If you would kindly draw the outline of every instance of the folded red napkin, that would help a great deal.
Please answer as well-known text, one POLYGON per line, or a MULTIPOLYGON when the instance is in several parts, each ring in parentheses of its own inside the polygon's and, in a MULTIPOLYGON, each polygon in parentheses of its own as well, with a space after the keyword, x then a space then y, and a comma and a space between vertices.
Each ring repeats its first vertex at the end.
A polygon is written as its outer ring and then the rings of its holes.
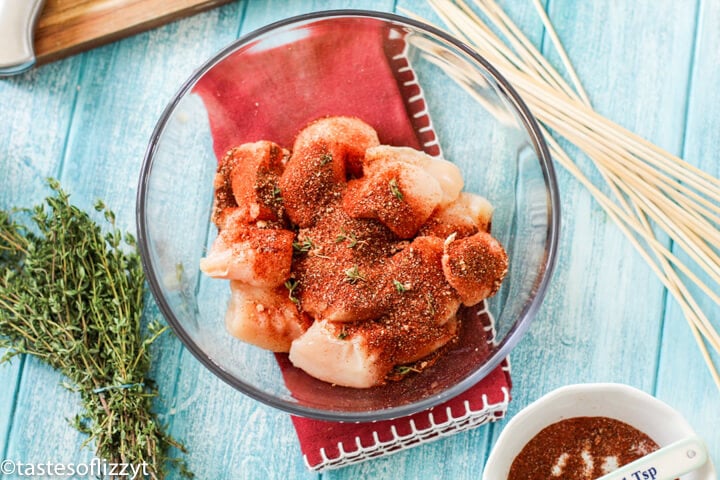
MULTIPOLYGON (((421 149, 432 155, 439 155, 440 151, 420 87, 405 54, 405 42, 402 36, 361 19, 349 19, 344 24, 322 23, 286 32, 283 44, 269 47, 261 42, 252 43, 242 55, 230 56, 201 78, 193 90, 202 98, 208 113, 216 156, 220 159, 227 150, 242 143, 263 140, 270 140, 290 149, 296 133, 313 120, 327 115, 346 115, 360 118, 375 128, 382 143, 421 149)), ((307 466, 315 470, 337 467, 394 452, 501 418, 510 399, 509 365, 504 362, 481 382, 457 397, 429 410, 393 420, 364 423, 343 423, 322 421, 292 416, 307 466)), ((282 354, 278 358, 290 391, 300 395, 292 383, 292 366, 282 354)), ((480 317, 490 344, 493 330, 490 315, 486 311, 480 317)))

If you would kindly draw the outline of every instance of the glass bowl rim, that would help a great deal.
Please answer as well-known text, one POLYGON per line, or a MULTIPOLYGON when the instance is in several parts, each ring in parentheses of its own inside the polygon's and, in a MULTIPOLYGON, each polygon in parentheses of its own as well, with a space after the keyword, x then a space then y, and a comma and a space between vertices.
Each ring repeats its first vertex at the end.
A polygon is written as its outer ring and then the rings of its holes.
POLYGON ((523 336, 541 304, 555 268, 560 226, 560 203, 556 177, 550 154, 542 132, 526 104, 512 86, 488 61, 469 46, 440 29, 416 20, 392 13, 358 9, 337 9, 320 11, 293 16, 268 24, 240 37, 214 55, 193 72, 174 95, 162 113, 152 133, 144 156, 139 178, 136 202, 136 218, 139 252, 150 290, 161 312, 185 347, 211 372, 238 391, 256 400, 288 413, 321 420, 355 422, 386 420, 412 414, 435 406, 464 392, 485 377, 506 358, 523 336), (242 46, 267 33, 289 25, 332 18, 369 18, 412 27, 424 33, 439 37, 464 53, 481 66, 493 79, 513 106, 532 142, 542 170, 549 201, 546 240, 546 257, 543 263, 543 271, 534 296, 525 305, 519 317, 488 361, 466 378, 442 392, 414 402, 381 410, 363 411, 326 410, 296 404, 279 398, 240 380, 215 363, 191 338, 173 312, 165 298, 159 277, 153 267, 148 246, 148 227, 146 223, 147 188, 156 150, 167 123, 179 103, 203 75, 242 46))

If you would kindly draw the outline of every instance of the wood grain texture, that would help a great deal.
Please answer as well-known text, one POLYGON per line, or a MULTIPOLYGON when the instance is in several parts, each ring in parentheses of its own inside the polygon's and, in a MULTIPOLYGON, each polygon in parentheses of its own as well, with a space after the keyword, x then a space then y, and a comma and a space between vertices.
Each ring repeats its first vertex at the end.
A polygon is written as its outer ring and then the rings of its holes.
MULTIPOLYGON (((65 140, 70 124, 75 101, 82 59, 74 58, 66 62, 47 67, 44 72, 32 71, 22 76, 0 82, 0 124, 0 172, 2 176, 0 192, 0 208, 6 209, 15 206, 32 206, 49 193, 44 181, 46 177, 58 175, 65 152, 65 140)), ((25 364, 17 357, 11 365, 0 366, 0 384, 2 388, 0 395, 0 453, 6 452, 11 435, 13 422, 18 404, 17 394, 25 364)))
MULTIPOLYGON (((547 299, 527 336, 513 353, 516 401, 511 405, 511 415, 549 390, 571 383, 607 381, 626 383, 652 393, 655 387, 662 325, 665 318, 665 290, 624 237, 588 194, 567 172, 560 170, 558 174, 563 208, 560 259, 547 299)), ((692 50, 695 11, 675 2, 656 2, 652 6, 638 2, 604 4, 553 0, 550 5, 550 16, 594 104, 604 115, 676 153, 681 144, 688 79, 688 63, 692 50), (637 28, 635 21, 643 18, 643 28, 637 28)), ((596 182, 603 182, 586 159, 571 148, 571 153, 596 182)), ((547 40, 542 50, 559 65, 547 40)))
MULTIPOLYGON (((684 413, 688 421, 708 445, 715 445, 713 452, 716 468, 720 460, 720 423, 718 419, 718 393, 704 363, 700 357, 694 340, 677 304, 672 298, 668 298, 667 303, 657 384, 656 395, 684 413)), ((716 27, 720 21, 720 3, 703 1, 697 15, 695 50, 690 71, 689 96, 683 143, 681 154, 687 161, 720 178, 720 163, 716 147, 720 144, 720 118, 710 106, 718 105, 720 94, 717 87, 720 82, 720 33, 716 27)), ((720 307, 714 304, 694 287, 693 292, 716 329, 720 330, 720 307)), ((715 356, 715 364, 720 364, 720 359, 715 356)))
POLYGON ((156 0, 48 0, 38 21, 34 39, 35 51, 38 64, 48 63, 132 35, 136 34, 225 3, 232 0, 176 0, 170 1, 156 0))
MULTIPOLYGON (((116 213, 119 227, 135 231, 135 197, 139 168, 153 127, 166 103, 193 69, 235 37, 242 13, 243 4, 234 4, 89 52, 84 55, 42 67, 5 84, 11 86, 18 84, 28 89, 27 82, 36 77, 53 79, 52 71, 82 64, 71 86, 69 99, 62 98, 60 88, 50 102, 39 92, 33 101, 44 102, 48 111, 41 119, 32 117, 44 113, 41 105, 32 105, 15 115, 18 120, 29 117, 27 122, 17 122, 20 130, 3 143, 3 153, 59 144, 55 150, 38 156, 37 164, 52 171, 16 178, 30 186, 48 175, 58 176, 77 204, 89 209, 96 198, 103 198, 116 213), (63 106, 64 120, 52 114, 56 102, 63 106)), ((23 372, 6 458, 42 460, 44 454, 51 459, 80 461, 91 451, 79 448, 83 439, 64 421, 78 410, 74 397, 59 389, 60 376, 38 366, 23 372), (32 440, 33 436, 45 431, 52 432, 52 439, 45 443, 32 440), (29 400, 42 398, 53 399, 48 402, 29 400)), ((174 336, 167 335, 154 347, 155 375, 164 398, 172 399, 178 372, 180 344, 174 336)), ((16 194, 6 200, 7 205, 36 202, 47 193, 39 189, 23 191, 22 184, 13 182, 7 192, 16 194)), ((159 315, 152 302, 148 307, 147 317, 156 319, 159 315)), ((161 419, 171 424, 173 417, 169 408, 161 419)), ((13 169, 23 165, 20 161, 12 161, 13 169)))
MULTIPOLYGON (((58 174, 76 202, 87 208, 100 196, 117 212, 120 226, 134 230, 137 177, 150 133, 160 113, 182 82, 207 58, 234 39, 260 26, 292 15, 335 8, 363 8, 390 12, 403 7, 439 23, 426 3, 413 0, 311 1, 270 0, 234 3, 38 69, 0 83, 0 208, 36 203, 48 193, 42 178, 58 174)), ((716 415, 719 395, 710 381, 681 313, 647 267, 587 193, 566 172, 558 171, 563 207, 560 261, 545 302, 526 337, 512 353, 514 388, 510 416, 549 390, 573 382, 615 381, 633 385, 658 396, 680 410, 704 438, 716 465, 720 458, 720 421, 716 415)), ((720 169, 715 151, 720 139, 720 115, 711 106, 719 104, 720 60, 720 5, 711 0, 692 3, 661 0, 654 2, 580 2, 552 0, 548 3, 553 21, 598 111, 718 176, 720 169)), ((416 449, 318 476, 305 470, 289 416, 248 398, 215 378, 170 334, 153 347, 153 372, 164 400, 157 407, 162 420, 189 449, 188 460, 198 479, 269 478, 385 479, 480 478, 487 455, 505 422, 448 437, 416 449)), ((83 440, 64 420, 77 412, 77 398, 59 386, 60 376, 31 359, 0 367, 0 455, 19 461, 81 462, 92 454, 79 446, 83 440)), ((557 62, 530 2, 501 2, 536 43, 557 62)), ((161 318, 156 305, 150 299, 144 315, 148 320, 161 318)), ((709 309, 716 323, 720 313, 716 305, 709 309)), ((588 160, 578 157, 589 172, 588 160)))

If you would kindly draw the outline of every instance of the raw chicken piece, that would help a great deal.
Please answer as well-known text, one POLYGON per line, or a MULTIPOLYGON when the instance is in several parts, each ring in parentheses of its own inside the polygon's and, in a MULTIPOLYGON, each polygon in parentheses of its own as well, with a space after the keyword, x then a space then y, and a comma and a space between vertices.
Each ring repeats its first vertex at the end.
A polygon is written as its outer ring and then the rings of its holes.
POLYGON ((457 323, 454 317, 443 325, 436 325, 420 319, 401 321, 397 318, 384 318, 377 321, 368 321, 349 324, 317 321, 302 335, 291 344, 289 359, 294 365, 314 377, 333 384, 357 388, 367 388, 382 384, 395 365, 411 363, 426 357, 454 338, 457 332, 457 323))
POLYGON ((413 331, 419 326, 410 322, 408 330, 403 333, 411 338, 415 335, 418 339, 411 348, 400 349, 395 355, 394 360, 396 365, 410 364, 421 360, 429 356, 455 338, 458 330, 457 316, 453 315, 440 325, 430 328, 422 328, 428 331, 421 334, 413 331))
POLYGON ((386 280, 383 275, 390 257, 404 246, 406 242, 399 243, 393 234, 384 225, 374 220, 352 219, 339 207, 326 214, 313 226, 299 231, 298 242, 305 242, 308 251, 296 254, 293 267, 300 285, 298 291, 301 307, 315 318, 338 322, 349 322, 377 318, 382 315, 387 306, 387 298, 381 295, 383 284, 386 280), (346 272, 357 274, 355 279, 348 276, 346 272))
POLYGON ((296 366, 315 378, 334 384, 357 388, 367 388, 381 383, 388 369, 382 362, 381 351, 371 351, 365 337, 361 335, 354 335, 348 339, 342 325, 322 320, 314 322, 312 326, 302 335, 291 344, 289 355, 290 361, 296 366))
POLYGON ((381 276, 379 270, 366 263, 360 265, 342 262, 334 258, 311 257, 298 262, 296 268, 301 284, 301 289, 298 295, 303 309, 316 319, 322 319, 334 322, 352 322, 372 319, 381 316, 387 305, 387 299, 382 296, 380 289, 381 276))
POLYGON ((377 133, 372 127, 358 118, 338 116, 318 120, 310 124, 297 135, 293 148, 294 152, 308 149, 319 143, 337 147, 345 164, 345 168, 352 176, 360 176, 362 171, 362 162, 367 149, 379 145, 377 133))
POLYGON ((287 214, 291 221, 301 227, 311 226, 323 212, 326 207, 338 199, 345 184, 348 170, 353 171, 359 163, 367 147, 378 144, 377 134, 371 127, 358 119, 346 117, 331 117, 313 122, 297 135, 292 154, 280 181, 280 187, 287 214))
POLYGON ((394 295, 396 305, 391 306, 391 310, 396 310, 409 317, 426 318, 439 325, 445 324, 449 319, 454 318, 460 305, 460 298, 455 290, 447 281, 444 275, 442 261, 444 244, 441 238, 427 236, 415 238, 410 245, 392 257, 389 267, 386 269, 388 277, 388 287, 394 295))
POLYGON ((297 306, 289 298, 288 291, 284 286, 273 288, 250 286, 237 281, 230 281, 231 297, 225 318, 226 328, 233 336, 243 341, 274 352, 289 352, 292 341, 301 336, 307 329, 311 322, 299 312, 297 306))
POLYGON ((366 172, 373 169, 378 165, 391 161, 400 161, 421 167, 437 180, 444 192, 439 205, 446 205, 454 201, 460 193, 464 185, 462 174, 456 165, 443 159, 431 157, 423 152, 407 147, 397 147, 385 145, 381 145, 367 149, 363 163, 366 172))
POLYGON ((236 221, 249 224, 258 220, 280 220, 282 216, 282 201, 277 183, 289 155, 288 151, 269 141, 261 141, 244 144, 229 151, 220 162, 215 179, 215 200, 213 220, 220 229, 225 223, 226 210, 233 208, 236 221))
POLYGON ((394 161, 385 163, 378 163, 376 167, 367 170, 362 178, 350 181, 342 200, 343 208, 351 217, 377 219, 399 237, 405 239, 413 237, 430 216, 443 197, 443 192, 437 180, 421 167, 409 163, 394 161))
POLYGON ((233 165, 229 176, 234 197, 239 207, 247 209, 247 215, 250 220, 279 220, 281 215, 282 201, 279 195, 277 183, 282 172, 289 155, 288 151, 271 142, 264 141, 243 145, 231 151, 233 161, 233 165))
POLYGON ((219 232, 206 257, 200 260, 200 268, 203 272, 212 277, 241 281, 250 285, 271 287, 281 285, 289 278, 291 267, 294 235, 291 231, 280 229, 265 229, 238 224, 228 223, 224 229, 219 232))
POLYGON ((498 241, 487 232, 479 232, 474 235, 456 240, 453 235, 445 241, 445 249, 442 259, 443 270, 448 281, 459 294, 464 305, 471 306, 495 294, 498 290, 508 270, 508 258, 505 251, 498 241))
POLYGON ((483 197, 469 193, 462 192, 455 201, 446 206, 439 206, 427 221, 420 229, 419 235, 430 235, 442 238, 446 238, 454 233, 457 238, 467 237, 481 231, 489 231, 493 210, 492 205, 483 197))
MULTIPOLYGON (((459 296, 444 277, 442 262, 444 241, 436 237, 418 237, 408 246, 391 258, 386 268, 379 268, 368 284, 377 286, 379 291, 375 301, 384 306, 380 317, 375 319, 343 323, 318 320, 299 338, 293 342, 290 351, 290 359, 294 365, 315 377, 331 383, 358 388, 366 388, 382 383, 395 365, 412 363, 426 357, 456 337, 457 331, 456 313, 460 303, 459 296)), ((300 302, 306 310, 305 300, 300 302)))

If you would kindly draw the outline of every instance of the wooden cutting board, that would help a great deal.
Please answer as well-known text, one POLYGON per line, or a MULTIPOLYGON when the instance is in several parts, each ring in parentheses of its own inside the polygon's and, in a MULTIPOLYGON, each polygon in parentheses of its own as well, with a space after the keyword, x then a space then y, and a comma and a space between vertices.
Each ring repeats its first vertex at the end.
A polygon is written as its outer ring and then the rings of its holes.
POLYGON ((138 33, 231 1, 232 0, 47 0, 37 24, 34 40, 35 50, 38 64, 46 63, 138 33))

